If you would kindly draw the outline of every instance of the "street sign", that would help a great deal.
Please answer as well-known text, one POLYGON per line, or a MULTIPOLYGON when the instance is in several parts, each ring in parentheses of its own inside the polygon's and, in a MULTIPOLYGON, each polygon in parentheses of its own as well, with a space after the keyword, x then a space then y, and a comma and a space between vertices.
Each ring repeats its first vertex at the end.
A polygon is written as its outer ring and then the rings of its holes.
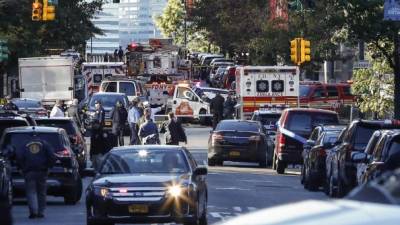
POLYGON ((372 67, 371 63, 369 61, 365 60, 362 60, 354 62, 353 69, 368 69, 372 67))
POLYGON ((384 20, 400 21, 400 0, 385 0, 384 7, 384 20))

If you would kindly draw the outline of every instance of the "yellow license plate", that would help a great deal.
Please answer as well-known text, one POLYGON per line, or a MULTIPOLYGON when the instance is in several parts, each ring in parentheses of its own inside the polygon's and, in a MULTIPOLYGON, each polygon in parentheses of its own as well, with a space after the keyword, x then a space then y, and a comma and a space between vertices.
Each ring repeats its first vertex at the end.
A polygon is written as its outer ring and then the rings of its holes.
POLYGON ((233 157, 237 157, 240 156, 240 152, 236 151, 233 151, 228 154, 233 157))
POLYGON ((129 213, 131 213, 144 214, 149 212, 149 208, 148 205, 130 205, 128 209, 129 209, 129 213))
POLYGON ((105 124, 105 126, 111 126, 112 124, 112 122, 110 121, 106 121, 105 124))

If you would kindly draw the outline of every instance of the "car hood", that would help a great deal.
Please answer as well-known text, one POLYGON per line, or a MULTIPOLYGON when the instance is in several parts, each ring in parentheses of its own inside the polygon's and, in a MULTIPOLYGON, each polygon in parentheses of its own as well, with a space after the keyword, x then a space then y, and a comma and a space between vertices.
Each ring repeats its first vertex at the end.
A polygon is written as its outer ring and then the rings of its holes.
POLYGON ((271 224, 278 225, 319 225, 323 224, 332 225, 336 224, 347 225, 362 225, 385 224, 397 224, 400 218, 400 207, 387 205, 353 201, 346 200, 328 201, 309 200, 293 204, 289 204, 262 210, 233 219, 218 225, 267 225, 271 224))
POLYGON ((167 175, 161 174, 131 174, 127 175, 126 173, 121 175, 107 175, 101 176, 94 180, 93 183, 94 186, 120 187, 139 186, 146 185, 163 186, 171 184, 176 184, 180 183, 181 184, 188 183, 190 179, 190 174, 165 174, 167 175))

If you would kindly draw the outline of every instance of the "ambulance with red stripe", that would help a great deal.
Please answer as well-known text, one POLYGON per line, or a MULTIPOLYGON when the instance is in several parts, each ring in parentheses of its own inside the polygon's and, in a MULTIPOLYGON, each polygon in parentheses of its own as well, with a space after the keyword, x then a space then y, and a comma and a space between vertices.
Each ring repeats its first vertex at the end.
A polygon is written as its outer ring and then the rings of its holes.
POLYGON ((126 75, 125 70, 126 67, 123 62, 91 62, 87 63, 83 63, 82 66, 82 73, 85 78, 86 79, 88 96, 92 96, 95 93, 99 92, 101 83, 106 78, 111 77, 116 75, 123 76, 121 75, 126 75))
POLYGON ((237 97, 236 116, 241 119, 250 119, 254 111, 259 110, 260 106, 267 105, 284 105, 288 107, 297 107, 299 104, 299 71, 298 67, 292 66, 241 66, 236 69, 236 93, 237 97))

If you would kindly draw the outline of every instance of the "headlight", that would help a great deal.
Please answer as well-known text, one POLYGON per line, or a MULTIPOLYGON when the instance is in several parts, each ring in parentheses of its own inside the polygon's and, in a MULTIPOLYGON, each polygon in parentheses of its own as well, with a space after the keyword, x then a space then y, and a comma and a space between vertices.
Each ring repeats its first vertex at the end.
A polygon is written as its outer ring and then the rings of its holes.
POLYGON ((95 195, 100 196, 104 198, 112 197, 111 196, 108 188, 100 187, 95 187, 95 195))
POLYGON ((169 187, 168 192, 171 196, 176 198, 180 196, 181 196, 182 192, 182 188, 179 186, 176 185, 169 187))

